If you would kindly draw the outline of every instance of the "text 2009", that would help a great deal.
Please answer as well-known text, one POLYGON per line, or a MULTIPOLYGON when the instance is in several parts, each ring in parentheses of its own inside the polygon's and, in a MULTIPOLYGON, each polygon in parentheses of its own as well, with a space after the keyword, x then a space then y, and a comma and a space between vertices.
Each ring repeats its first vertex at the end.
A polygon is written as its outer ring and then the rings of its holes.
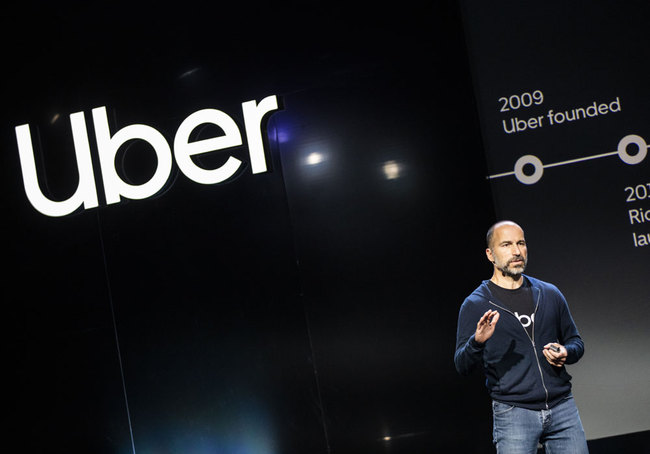
POLYGON ((517 109, 530 107, 534 105, 541 105, 544 101, 544 96, 542 90, 536 90, 531 93, 527 92, 517 95, 512 95, 508 97, 501 97, 498 101, 502 104, 501 107, 500 112, 507 112, 511 110, 517 110, 517 109))

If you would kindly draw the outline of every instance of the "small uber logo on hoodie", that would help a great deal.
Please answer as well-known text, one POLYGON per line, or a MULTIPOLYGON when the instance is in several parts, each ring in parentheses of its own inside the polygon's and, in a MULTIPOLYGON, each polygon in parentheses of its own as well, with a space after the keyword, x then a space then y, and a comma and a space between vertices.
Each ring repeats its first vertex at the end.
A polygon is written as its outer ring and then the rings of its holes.
POLYGON ((514 312, 514 314, 518 319, 523 326, 525 328, 526 328, 532 324, 530 323, 534 323, 534 313, 530 315, 531 316, 525 314, 519 315, 518 312, 514 312))

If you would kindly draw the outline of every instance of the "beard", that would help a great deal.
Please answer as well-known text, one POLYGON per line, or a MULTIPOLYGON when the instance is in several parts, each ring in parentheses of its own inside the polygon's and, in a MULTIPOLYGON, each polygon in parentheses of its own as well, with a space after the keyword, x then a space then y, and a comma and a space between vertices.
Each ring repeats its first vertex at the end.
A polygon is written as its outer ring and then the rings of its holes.
POLYGON ((496 263, 497 269, 501 272, 504 277, 510 277, 514 279, 518 279, 524 271, 526 267, 527 263, 527 259, 520 255, 513 257, 504 264, 496 263), (511 266, 511 262, 512 263, 518 261, 523 262, 519 265, 511 266))

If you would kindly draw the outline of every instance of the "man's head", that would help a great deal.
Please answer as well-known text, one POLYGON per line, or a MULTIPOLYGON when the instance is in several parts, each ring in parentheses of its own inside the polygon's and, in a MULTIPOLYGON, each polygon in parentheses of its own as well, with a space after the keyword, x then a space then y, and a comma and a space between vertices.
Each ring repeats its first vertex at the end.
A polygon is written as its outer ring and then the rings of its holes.
POLYGON ((499 270, 505 277, 511 277, 514 279, 518 279, 524 271, 527 264, 528 255, 526 243, 523 230, 519 225, 511 221, 501 221, 491 226, 486 235, 487 245, 486 254, 489 260, 493 263, 495 270, 499 270))

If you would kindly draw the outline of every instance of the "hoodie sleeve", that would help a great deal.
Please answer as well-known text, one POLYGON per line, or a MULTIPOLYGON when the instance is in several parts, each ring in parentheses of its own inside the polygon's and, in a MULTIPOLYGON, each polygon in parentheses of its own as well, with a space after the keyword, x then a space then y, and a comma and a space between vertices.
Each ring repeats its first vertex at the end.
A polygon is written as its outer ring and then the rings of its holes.
POLYGON ((455 367, 459 374, 464 375, 470 374, 476 367, 482 363, 483 352, 485 345, 475 341, 476 324, 480 316, 476 318, 476 310, 473 310, 473 304, 467 299, 461 307, 459 313, 456 340, 456 348, 454 357, 455 367))
POLYGON ((557 289, 560 301, 560 306, 559 310, 560 316, 560 333, 561 337, 560 342, 567 350, 567 354, 566 364, 574 364, 584 355, 584 344, 579 332, 570 312, 567 301, 560 291, 557 289))

